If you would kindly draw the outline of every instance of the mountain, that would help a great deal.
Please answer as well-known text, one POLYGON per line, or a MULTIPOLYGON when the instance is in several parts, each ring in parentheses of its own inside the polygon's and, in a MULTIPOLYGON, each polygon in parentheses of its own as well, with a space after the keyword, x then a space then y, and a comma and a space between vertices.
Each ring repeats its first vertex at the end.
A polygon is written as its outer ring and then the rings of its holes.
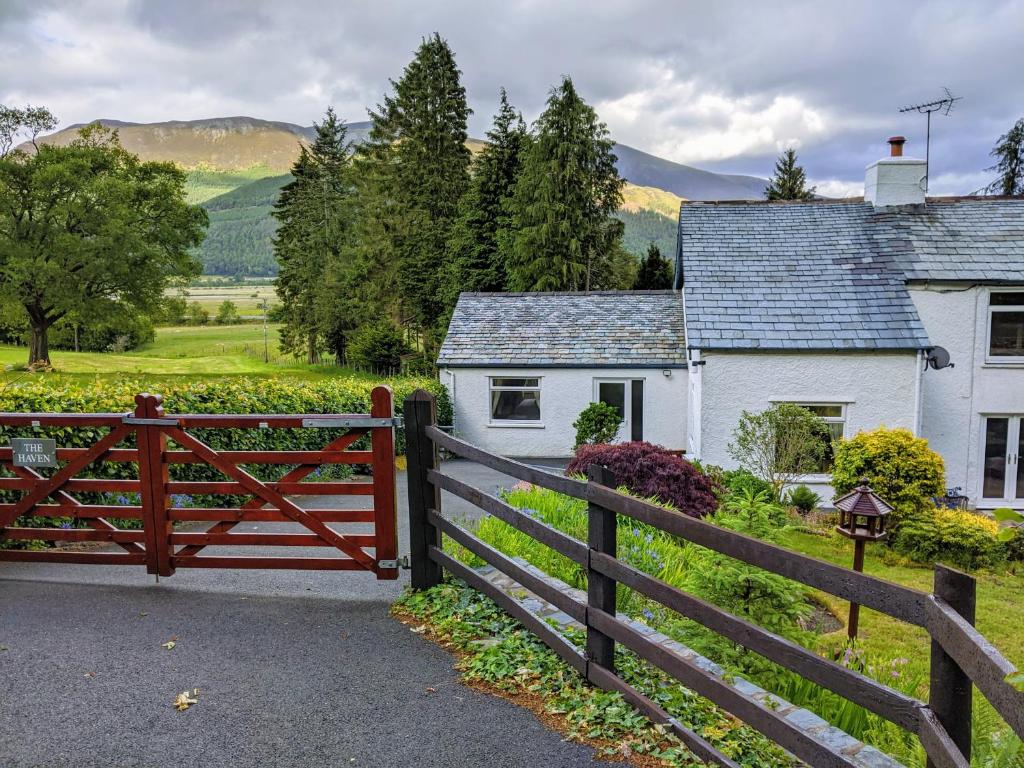
MULTIPOLYGON (((223 275, 268 275, 277 272, 270 242, 277 224, 269 214, 301 145, 314 137, 313 127, 246 117, 227 117, 201 120, 136 123, 101 118, 98 122, 118 131, 123 146, 145 160, 173 161, 188 172, 187 194, 191 202, 202 204, 210 215, 210 227, 199 254, 207 273, 223 275)), ((619 172, 628 182, 624 191, 624 205, 618 216, 626 225, 624 241, 628 249, 641 256, 653 240, 667 256, 674 251, 678 207, 681 200, 762 199, 766 181, 754 177, 713 173, 659 158, 626 145, 615 144, 619 172)), ((75 124, 42 138, 45 143, 65 144, 73 140, 82 124, 75 124)), ((356 144, 365 139, 371 124, 367 121, 349 123, 349 138, 356 144)), ((475 153, 485 145, 480 139, 469 139, 467 144, 475 153)))

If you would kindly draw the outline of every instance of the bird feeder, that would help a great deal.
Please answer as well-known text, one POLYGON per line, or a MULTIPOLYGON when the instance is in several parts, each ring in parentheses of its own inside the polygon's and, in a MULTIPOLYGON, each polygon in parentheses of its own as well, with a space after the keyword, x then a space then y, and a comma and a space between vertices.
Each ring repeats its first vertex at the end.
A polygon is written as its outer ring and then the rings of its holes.
MULTIPOLYGON (((855 541, 853 570, 863 572, 865 544, 869 541, 876 541, 886 538, 886 517, 895 509, 878 496, 869 486, 866 478, 861 478, 858 487, 833 501, 840 514, 840 519, 836 529, 840 534, 855 541)), ((848 625, 848 637, 852 640, 856 638, 859 620, 859 604, 851 602, 848 625)))
POLYGON ((879 541, 887 535, 885 528, 886 517, 893 511, 893 507, 883 500, 868 486, 866 478, 861 478, 859 486, 854 490, 834 500, 834 504, 841 514, 837 530, 841 534, 855 541, 879 541))

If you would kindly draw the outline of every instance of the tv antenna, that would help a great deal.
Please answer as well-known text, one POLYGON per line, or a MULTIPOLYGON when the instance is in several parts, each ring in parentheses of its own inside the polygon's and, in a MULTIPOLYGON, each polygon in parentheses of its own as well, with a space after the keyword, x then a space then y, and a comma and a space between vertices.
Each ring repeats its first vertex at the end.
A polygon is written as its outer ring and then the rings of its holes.
POLYGON ((930 139, 930 125, 932 113, 938 112, 944 115, 949 115, 955 103, 963 98, 954 96, 949 89, 944 87, 945 96, 939 100, 909 106, 899 109, 900 113, 916 112, 926 115, 926 172, 925 176, 926 192, 929 179, 930 139))

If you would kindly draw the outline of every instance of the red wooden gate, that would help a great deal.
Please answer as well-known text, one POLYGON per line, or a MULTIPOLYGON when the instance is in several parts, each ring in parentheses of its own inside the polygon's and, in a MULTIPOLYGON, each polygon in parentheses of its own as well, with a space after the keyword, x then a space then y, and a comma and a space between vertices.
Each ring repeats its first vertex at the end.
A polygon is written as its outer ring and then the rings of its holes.
POLYGON ((380 579, 397 579, 397 520, 393 405, 391 389, 381 386, 373 389, 371 414, 321 415, 164 414, 160 395, 138 394, 134 414, 1 413, 0 427, 85 429, 105 433, 88 447, 57 448, 58 466, 48 476, 29 466, 15 466, 12 447, 0 447, 0 491, 21 491, 20 498, 0 504, 0 540, 39 540, 57 542, 108 542, 124 551, 50 549, 0 549, 0 560, 145 565, 149 573, 170 577, 178 567, 267 568, 371 571, 380 579), (315 429, 347 430, 319 450, 215 450, 192 432, 199 429, 205 438, 212 430, 315 429), (332 547, 331 556, 277 556, 203 553, 207 546, 332 547), (301 506, 293 499, 304 496, 341 496, 372 497, 372 505, 353 509, 332 509, 301 506), (371 466, 370 478, 336 481, 315 479, 320 467, 342 464, 371 466), (171 465, 203 464, 218 470, 223 480, 170 479, 171 465), (234 532, 240 522, 299 523, 302 532, 234 532), (57 528, 13 525, 21 517, 73 517, 73 526, 57 528), (241 497, 244 501, 228 500, 231 506, 191 506, 180 501, 192 495, 241 497), (244 467, 254 465, 278 465, 290 468, 274 481, 262 481, 244 467), (104 478, 103 465, 138 465, 136 478, 104 478), (212 522, 205 531, 175 530, 175 522, 212 522), (110 520, 140 520, 141 530, 121 529, 110 520), (358 531, 337 530, 330 524, 363 524, 358 531), (369 433, 369 450, 352 447, 369 433), (75 497, 87 493, 87 502, 75 497))

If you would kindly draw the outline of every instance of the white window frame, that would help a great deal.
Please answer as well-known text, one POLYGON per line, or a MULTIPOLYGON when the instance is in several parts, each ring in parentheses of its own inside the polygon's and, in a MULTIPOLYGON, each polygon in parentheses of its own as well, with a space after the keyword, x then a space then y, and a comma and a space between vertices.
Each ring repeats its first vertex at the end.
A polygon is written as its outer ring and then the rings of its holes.
POLYGON ((600 402, 600 387, 601 383, 614 384, 623 384, 624 389, 623 408, 623 418, 620 422, 618 431, 615 439, 620 439, 625 435, 627 440, 631 434, 632 388, 631 379, 623 377, 594 377, 593 382, 592 403, 600 402))
MULTIPOLYGON (((807 400, 785 399, 772 400, 772 404, 788 403, 802 407, 823 406, 838 406, 841 410, 841 416, 835 417, 818 416, 828 424, 837 423, 843 425, 842 434, 839 439, 845 439, 848 420, 848 407, 852 401, 844 400, 807 400)), ((813 472, 803 476, 804 480, 819 481, 829 481, 832 476, 832 472, 813 472)))
POLYGON ((988 365, 1010 365, 1017 366, 1024 365, 1024 356, 991 355, 991 341, 993 314, 997 312, 1024 312, 1024 289, 1018 288, 1000 288, 990 288, 987 293, 987 304, 985 338, 985 360, 988 365), (992 293, 1015 293, 1021 295, 1019 304, 992 306, 992 293))
POLYGON ((488 375, 487 410, 488 426, 495 427, 544 428, 542 403, 543 377, 535 375, 513 374, 488 375), (491 394, 496 391, 506 391, 537 392, 538 408, 540 412, 538 419, 494 419, 491 394), (521 379, 536 380, 536 386, 495 386, 494 382, 499 379, 521 379))

